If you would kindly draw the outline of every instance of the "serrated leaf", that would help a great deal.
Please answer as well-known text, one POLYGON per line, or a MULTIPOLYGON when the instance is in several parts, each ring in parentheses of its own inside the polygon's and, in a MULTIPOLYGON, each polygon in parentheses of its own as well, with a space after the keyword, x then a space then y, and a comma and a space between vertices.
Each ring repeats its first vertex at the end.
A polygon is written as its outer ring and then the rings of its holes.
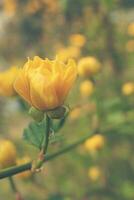
POLYGON ((40 149, 41 149, 42 140, 43 140, 45 132, 45 123, 43 120, 41 123, 33 122, 30 123, 27 128, 24 129, 23 134, 23 139, 27 141, 30 144, 40 149))

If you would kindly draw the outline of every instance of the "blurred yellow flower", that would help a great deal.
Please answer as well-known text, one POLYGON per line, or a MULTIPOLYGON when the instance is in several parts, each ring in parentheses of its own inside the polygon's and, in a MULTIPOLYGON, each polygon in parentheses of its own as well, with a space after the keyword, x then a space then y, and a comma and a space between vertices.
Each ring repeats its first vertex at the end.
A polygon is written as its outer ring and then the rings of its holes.
POLYGON ((64 102, 76 78, 77 74, 77 68, 75 63, 74 60, 70 59, 67 64, 65 64, 61 61, 60 61, 58 57, 54 60, 52 61, 48 59, 41 59, 40 57, 36 56, 35 56, 33 60, 28 59, 23 68, 21 69, 19 74, 16 80, 14 85, 16 92, 32 106, 40 110, 47 110, 54 109, 62 105, 63 105, 64 102))
POLYGON ((6 168, 12 166, 16 164, 16 148, 15 146, 11 141, 7 140, 0 140, 0 168, 6 168))
POLYGON ((133 36, 134 36, 134 21, 132 24, 131 22, 128 26, 128 35, 133 36))
POLYGON ((101 66, 100 62, 94 57, 90 56, 88 57, 84 57, 79 61, 78 66, 78 72, 80 76, 89 77, 89 76, 94 75, 99 72, 101 66))
POLYGON ((94 86, 93 82, 89 80, 87 80, 83 81, 80 85, 80 90, 81 96, 86 97, 90 96, 93 92, 94 90, 94 86))
POLYGON ((99 167, 97 166, 92 166, 94 167, 90 167, 88 171, 88 177, 93 181, 95 181, 99 179, 101 175, 101 171, 99 167))
POLYGON ((122 93, 125 95, 130 95, 134 93, 134 83, 132 82, 129 82, 125 83, 122 87, 122 93))
POLYGON ((86 39, 84 35, 80 34, 72 34, 69 39, 71 44, 72 45, 80 47, 84 46, 85 42, 86 44, 86 39))
MULTIPOLYGON (((32 176, 32 172, 29 170, 27 170, 27 171, 19 173, 20 174, 16 175, 16 177, 20 178, 24 179, 22 178, 26 179, 32 176)), ((16 160, 17 165, 22 165, 27 163, 31 161, 30 157, 29 156, 25 156, 19 159, 17 159, 17 162, 16 160)))
POLYGON ((59 7, 59 0, 41 0, 44 5, 43 5, 45 8, 45 12, 48 11, 46 12, 54 13, 58 11, 59 7))
POLYGON ((101 135, 101 134, 97 134, 93 136, 87 140, 86 140, 84 144, 86 150, 87 149, 90 153, 94 153, 99 150, 103 147, 105 143, 105 139, 104 136, 101 135))
POLYGON ((37 12, 42 6, 41 2, 38 0, 30 0, 27 5, 25 9, 27 13, 33 14, 37 12))
POLYGON ((126 45, 126 50, 129 52, 134 52, 134 40, 129 40, 126 45))
POLYGON ((75 59, 79 57, 80 55, 80 49, 78 47, 70 46, 68 47, 59 49, 57 54, 60 60, 63 60, 61 61, 65 62, 70 58, 75 58, 75 59))
POLYGON ((78 117, 79 119, 79 117, 81 113, 81 109, 78 107, 75 108, 70 112, 69 117, 71 120, 76 120, 78 117))
POLYGON ((15 79, 19 72, 19 69, 16 67, 11 67, 11 68, 3 72, 0 72, 0 95, 3 96, 11 96, 15 95, 16 92, 15 91, 13 85, 15 79))
POLYGON ((3 1, 4 5, 3 3, 4 10, 6 13, 7 14, 15 14, 17 7, 17 1, 15 0, 5 0, 3 1))

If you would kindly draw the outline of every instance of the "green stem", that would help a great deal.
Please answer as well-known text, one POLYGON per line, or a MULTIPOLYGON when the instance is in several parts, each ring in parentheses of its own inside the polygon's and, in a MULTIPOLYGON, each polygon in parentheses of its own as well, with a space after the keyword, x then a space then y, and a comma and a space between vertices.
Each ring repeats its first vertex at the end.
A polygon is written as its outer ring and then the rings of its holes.
MULTIPOLYGON (((92 136, 92 134, 88 135, 90 134, 86 135, 79 140, 72 144, 60 150, 55 153, 48 155, 46 155, 44 159, 43 158, 42 163, 46 162, 55 158, 75 148, 81 144, 87 139, 91 136, 92 136)), ((12 176, 19 173, 27 170, 31 170, 32 164, 30 161, 29 163, 22 165, 9 168, 5 169, 0 171, 0 179, 6 178, 7 177, 12 176)))
POLYGON ((16 186, 12 177, 10 176, 9 178, 8 176, 9 182, 13 192, 17 193, 18 192, 16 186))
POLYGON ((17 188, 12 176, 9 176, 8 179, 13 192, 14 192, 15 196, 16 196, 16 200, 22 200, 22 199, 21 195, 17 189, 17 188))
POLYGON ((33 163, 32 170, 33 172, 36 171, 36 170, 41 168, 43 163, 44 158, 47 152, 49 141, 50 128, 51 124, 51 120, 47 114, 46 115, 46 125, 45 123, 46 127, 45 134, 43 139, 42 146, 38 159, 36 162, 37 163, 33 163))
POLYGON ((50 123, 51 121, 48 115, 46 115, 46 130, 44 138, 42 145, 42 154, 45 155, 46 154, 49 142, 50 126, 50 123))

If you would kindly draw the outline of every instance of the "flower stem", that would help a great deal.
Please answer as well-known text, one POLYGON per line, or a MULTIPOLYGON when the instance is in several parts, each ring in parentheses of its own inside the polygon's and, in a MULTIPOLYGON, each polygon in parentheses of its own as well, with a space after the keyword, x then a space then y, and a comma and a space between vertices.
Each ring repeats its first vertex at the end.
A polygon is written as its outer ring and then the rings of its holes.
POLYGON ((12 191, 16 193, 17 191, 17 189, 14 181, 12 177, 10 175, 9 180, 9 182, 12 189, 12 191))
POLYGON ((19 192, 13 179, 10 175, 9 178, 8 176, 9 182, 13 192, 15 193, 16 199, 17 200, 22 200, 22 198, 20 192, 19 192))
MULTIPOLYGON (((89 134, 82 137, 82 138, 72 144, 71 144, 64 148, 52 154, 48 155, 47 154, 41 164, 48 161, 53 159, 59 156, 64 154, 65 153, 66 153, 71 150, 75 148, 81 144, 87 139, 93 135, 94 134, 89 134)), ((24 171, 31 170, 32 164, 31 162, 24 164, 19 166, 11 167, 7 169, 1 170, 0 173, 0 179, 1 179, 17 174, 24 171)))
POLYGON ((47 152, 49 141, 50 128, 51 124, 51 120, 47 114, 46 115, 46 124, 45 124, 46 126, 45 133, 42 144, 42 147, 38 158, 37 161, 33 162, 32 167, 32 172, 36 172, 40 171, 44 161, 43 161, 47 152))
POLYGON ((50 126, 50 123, 51 121, 48 115, 46 115, 46 129, 44 139, 42 145, 42 152, 44 156, 46 154, 49 142, 50 126))

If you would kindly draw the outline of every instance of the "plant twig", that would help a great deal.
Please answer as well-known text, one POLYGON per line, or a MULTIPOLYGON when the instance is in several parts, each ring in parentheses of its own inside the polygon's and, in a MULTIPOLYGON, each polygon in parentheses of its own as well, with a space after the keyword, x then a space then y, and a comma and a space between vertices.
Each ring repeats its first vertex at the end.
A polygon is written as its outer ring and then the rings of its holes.
POLYGON ((45 126, 46 124, 45 134, 43 139, 41 151, 40 150, 39 156, 37 160, 33 162, 32 167, 32 172, 36 172, 40 171, 44 161, 43 161, 47 152, 49 141, 50 128, 51 124, 51 120, 47 114, 46 115, 46 122, 45 126))
POLYGON ((42 145, 42 151, 43 155, 45 155, 47 151, 49 141, 50 127, 50 122, 51 122, 49 117, 50 116, 46 115, 46 129, 44 139, 42 145))
MULTIPOLYGON (((48 155, 47 154, 42 162, 43 163, 58 157, 58 156, 63 155, 63 154, 68 152, 68 151, 72 150, 81 144, 87 139, 91 136, 93 135, 91 134, 89 134, 82 137, 82 138, 72 144, 71 144, 64 148, 60 150, 55 153, 48 155)), ((31 170, 32 164, 32 162, 30 162, 23 165, 17 166, 16 166, 2 170, 0 172, 0 179, 2 179, 7 177, 12 176, 16 174, 20 173, 24 171, 31 170)))
POLYGON ((12 190, 15 194, 16 200, 23 200, 20 193, 17 188, 15 183, 12 177, 10 176, 8 177, 10 185, 12 190))

